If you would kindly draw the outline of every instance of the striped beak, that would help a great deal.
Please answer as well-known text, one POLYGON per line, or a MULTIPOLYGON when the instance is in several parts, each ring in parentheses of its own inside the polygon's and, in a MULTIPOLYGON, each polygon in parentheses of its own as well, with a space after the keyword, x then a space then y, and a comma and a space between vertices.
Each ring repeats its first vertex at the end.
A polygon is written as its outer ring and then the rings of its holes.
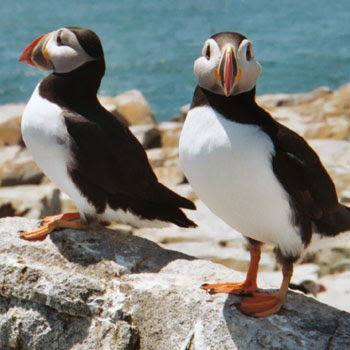
POLYGON ((241 71, 238 67, 237 62, 234 51, 234 49, 231 45, 227 45, 224 49, 219 67, 219 72, 221 84, 223 88, 224 93, 226 97, 230 96, 233 89, 235 83, 240 80, 241 76, 241 71))
POLYGON ((19 61, 39 68, 45 70, 52 70, 53 68, 51 63, 50 58, 46 49, 46 45, 53 33, 47 33, 49 34, 42 35, 37 38, 27 47, 25 49, 20 56, 19 61))

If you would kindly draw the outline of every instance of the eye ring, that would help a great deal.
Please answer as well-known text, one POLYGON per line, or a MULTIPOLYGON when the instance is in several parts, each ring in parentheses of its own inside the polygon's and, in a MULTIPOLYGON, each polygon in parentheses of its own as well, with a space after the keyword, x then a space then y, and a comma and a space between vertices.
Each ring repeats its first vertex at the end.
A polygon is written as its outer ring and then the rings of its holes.
POLYGON ((211 56, 210 50, 210 46, 208 43, 206 50, 205 56, 207 60, 210 60, 210 54, 211 56))
POLYGON ((254 57, 253 49, 252 48, 251 44, 248 44, 246 54, 246 59, 249 61, 253 59, 254 57))

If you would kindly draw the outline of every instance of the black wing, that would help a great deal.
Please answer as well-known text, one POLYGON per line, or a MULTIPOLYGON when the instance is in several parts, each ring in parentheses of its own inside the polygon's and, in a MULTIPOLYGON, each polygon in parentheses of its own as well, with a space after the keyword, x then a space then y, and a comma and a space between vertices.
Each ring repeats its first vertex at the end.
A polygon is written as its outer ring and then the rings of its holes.
POLYGON ((312 216, 316 218, 320 217, 322 212, 334 210, 338 205, 338 200, 335 187, 333 182, 316 153, 302 137, 286 127, 279 125, 274 141, 276 154, 273 160, 274 171, 288 192, 304 209, 313 214, 312 216))
POLYGON ((316 225, 318 232, 328 235, 335 235, 343 231, 350 229, 350 209, 344 206, 339 203, 334 183, 316 153, 301 136, 284 126, 274 121, 275 125, 274 131, 270 133, 275 145, 275 154, 273 158, 273 170, 301 214, 307 216, 316 225))
POLYGON ((69 167, 69 171, 80 188, 85 194, 92 189, 106 197, 116 195, 167 206, 195 209, 194 203, 178 195, 159 183, 150 165, 146 154, 142 146, 128 128, 115 119, 109 112, 100 107, 93 111, 89 111, 88 115, 83 115, 66 111, 64 117, 68 133, 71 137, 71 144, 73 159, 69 167))

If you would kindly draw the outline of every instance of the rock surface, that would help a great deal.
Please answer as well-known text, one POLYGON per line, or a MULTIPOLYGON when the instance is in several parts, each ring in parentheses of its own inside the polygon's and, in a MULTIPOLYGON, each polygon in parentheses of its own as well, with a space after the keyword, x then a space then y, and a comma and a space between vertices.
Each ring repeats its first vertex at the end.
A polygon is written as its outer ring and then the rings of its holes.
POLYGON ((102 228, 96 228, 85 231, 64 230, 55 232, 42 242, 29 242, 19 239, 17 231, 37 227, 38 221, 21 218, 0 219, 1 244, 0 249, 0 349, 45 349, 75 350, 80 349, 200 350, 211 349, 345 349, 350 347, 350 314, 331 307, 297 293, 289 292, 287 303, 278 314, 260 319, 250 318, 240 313, 234 305, 241 297, 224 295, 210 296, 198 287, 203 283, 210 280, 241 280, 244 275, 214 263, 164 249, 149 240, 102 228))

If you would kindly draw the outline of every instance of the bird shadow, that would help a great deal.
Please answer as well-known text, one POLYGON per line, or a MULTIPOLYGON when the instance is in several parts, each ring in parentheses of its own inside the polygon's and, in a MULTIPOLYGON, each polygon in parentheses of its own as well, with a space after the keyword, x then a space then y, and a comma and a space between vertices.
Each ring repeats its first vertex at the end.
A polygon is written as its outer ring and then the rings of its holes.
POLYGON ((79 265, 83 267, 88 267, 103 261, 107 261, 118 264, 128 273, 153 273, 158 272, 172 261, 179 259, 192 260, 197 258, 179 252, 165 249, 150 240, 129 234, 121 231, 108 229, 103 227, 98 227, 85 230, 72 230, 68 229, 54 232, 50 235, 51 241, 55 244, 62 255, 68 261, 79 265))

